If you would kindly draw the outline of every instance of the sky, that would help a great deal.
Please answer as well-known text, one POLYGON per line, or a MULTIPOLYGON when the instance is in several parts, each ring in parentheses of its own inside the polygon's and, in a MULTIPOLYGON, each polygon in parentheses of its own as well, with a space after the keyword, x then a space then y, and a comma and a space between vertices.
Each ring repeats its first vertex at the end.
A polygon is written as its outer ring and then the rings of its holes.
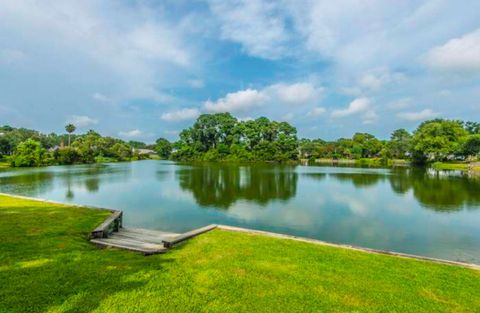
POLYGON ((356 132, 369 132, 385 140, 397 127, 412 130, 422 121, 436 117, 480 121, 480 0, 412 0, 397 1, 383 0, 276 0, 166 0, 162 1, 134 0, 0 0, 0 125, 31 128, 46 132, 63 132, 65 123, 75 123, 80 133, 92 128, 104 135, 151 142, 160 137, 176 140, 180 131, 190 126, 201 113, 229 112, 243 120, 265 116, 271 119, 288 122, 297 127, 299 137, 331 139, 351 136, 356 132))

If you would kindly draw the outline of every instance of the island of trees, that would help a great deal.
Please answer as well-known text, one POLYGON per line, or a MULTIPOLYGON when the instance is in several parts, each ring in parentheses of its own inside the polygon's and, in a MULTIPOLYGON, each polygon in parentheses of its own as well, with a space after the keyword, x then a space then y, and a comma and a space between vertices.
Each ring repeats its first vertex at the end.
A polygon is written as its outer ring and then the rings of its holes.
POLYGON ((341 138, 334 141, 327 141, 320 139, 297 139, 297 129, 288 123, 269 120, 265 117, 245 121, 239 120, 229 113, 202 114, 192 126, 182 131, 177 141, 173 143, 164 138, 159 138, 155 143, 150 145, 137 141, 125 141, 110 137, 105 137, 92 130, 84 134, 75 135, 75 125, 66 125, 66 134, 45 134, 32 130, 7 126, 0 127, 0 159, 14 166, 39 166, 55 164, 69 164, 135 160, 145 158, 149 154, 141 152, 152 150, 161 158, 182 161, 233 161, 294 162, 300 160, 375 160, 383 164, 393 159, 406 160, 420 164, 442 161, 469 161, 476 160, 480 153, 480 123, 455 120, 436 119, 423 122, 411 133, 404 129, 394 130, 389 140, 381 140, 368 133, 356 133, 350 138, 341 138))

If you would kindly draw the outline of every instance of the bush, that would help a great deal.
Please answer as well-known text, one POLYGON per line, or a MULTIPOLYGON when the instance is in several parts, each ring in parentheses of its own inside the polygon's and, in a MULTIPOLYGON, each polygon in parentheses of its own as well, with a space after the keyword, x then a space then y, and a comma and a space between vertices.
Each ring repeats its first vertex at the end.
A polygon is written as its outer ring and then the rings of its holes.
POLYGON ((45 149, 41 145, 41 143, 32 139, 29 139, 20 143, 15 150, 10 160, 12 166, 17 167, 25 167, 42 166, 47 165, 48 161, 48 156, 45 149))
POLYGON ((82 162, 81 161, 81 157, 79 153, 76 149, 68 147, 65 148, 56 150, 54 154, 54 157, 57 163, 61 165, 69 165, 82 162))

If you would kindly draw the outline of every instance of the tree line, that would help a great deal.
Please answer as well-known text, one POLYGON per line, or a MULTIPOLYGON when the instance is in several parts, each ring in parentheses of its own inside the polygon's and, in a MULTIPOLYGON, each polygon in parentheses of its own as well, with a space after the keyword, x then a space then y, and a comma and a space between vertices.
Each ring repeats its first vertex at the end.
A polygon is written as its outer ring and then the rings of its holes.
POLYGON ((0 127, 0 159, 8 162, 15 167, 27 167, 51 165, 63 165, 89 163, 103 162, 108 161, 120 161, 135 160, 145 158, 145 156, 135 151, 135 148, 149 148, 146 144, 139 142, 126 142, 120 139, 109 137, 105 137, 94 131, 90 130, 84 134, 76 135, 72 133, 77 129, 74 125, 69 124, 65 127, 67 134, 58 135, 54 133, 47 134, 43 134, 37 131, 23 128, 15 128, 8 126, 0 127))
POLYGON ((299 149, 301 158, 355 159, 368 158, 379 158, 384 160, 393 159, 407 159, 419 164, 423 164, 431 162, 460 160, 465 161, 472 160, 478 157, 480 152, 480 122, 465 122, 457 120, 433 119, 422 123, 411 133, 404 129, 398 129, 392 132, 389 140, 380 140, 368 133, 356 133, 350 138, 343 138, 329 142, 318 139, 311 140, 307 139, 300 140, 299 149))
POLYGON ((410 160, 416 163, 456 160, 473 160, 480 155, 480 123, 455 120, 436 119, 423 122, 412 132, 402 129, 395 130, 391 135, 389 140, 381 140, 368 133, 356 133, 350 138, 342 138, 332 141, 327 141, 320 139, 297 139, 297 129, 288 123, 269 120, 265 117, 244 121, 237 119, 229 113, 218 113, 200 115, 192 126, 181 131, 178 141, 172 143, 164 138, 159 138, 154 144, 148 145, 139 141, 125 141, 110 137, 105 137, 92 130, 84 134, 75 135, 75 125, 66 125, 66 134, 59 135, 52 133, 48 135, 22 128, 0 127, 0 158, 8 159, 13 166, 37 166, 53 164, 68 164, 101 162, 107 160, 122 161, 142 158, 141 154, 134 152, 141 148, 155 150, 160 158, 181 161, 264 161, 287 162, 302 159, 366 159, 373 158, 381 160, 398 159, 410 160))
POLYGON ((416 163, 422 164, 430 162, 454 160, 470 160, 478 157, 480 150, 480 122, 465 122, 457 120, 436 119, 423 122, 411 133, 404 129, 398 129, 392 132, 389 140, 381 140, 368 133, 356 133, 350 138, 342 138, 332 141, 327 141, 320 139, 297 139, 297 129, 286 122, 275 122, 263 117, 254 120, 242 121, 237 119, 228 113, 202 114, 192 126, 182 131, 177 142, 170 143, 164 138, 158 139, 157 144, 161 141, 161 147, 158 147, 163 157, 175 160, 190 161, 194 160, 209 161, 231 160, 236 161, 294 161, 300 159, 357 159, 376 158, 381 160, 398 159, 410 160, 416 163))

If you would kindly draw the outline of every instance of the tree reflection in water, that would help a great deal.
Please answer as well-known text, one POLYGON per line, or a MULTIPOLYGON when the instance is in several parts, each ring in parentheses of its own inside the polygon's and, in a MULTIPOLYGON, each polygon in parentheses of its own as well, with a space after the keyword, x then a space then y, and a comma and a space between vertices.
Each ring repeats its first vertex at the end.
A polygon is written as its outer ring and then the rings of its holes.
POLYGON ((372 186, 384 181, 388 180, 393 191, 398 194, 405 194, 412 190, 415 198, 423 207, 434 210, 438 212, 449 212, 462 210, 466 206, 469 208, 477 208, 480 203, 480 179, 457 172, 451 171, 438 171, 429 169, 415 168, 410 168, 406 169, 392 169, 390 173, 380 174, 382 173, 330 173, 329 176, 343 182, 350 181, 356 188, 363 187, 372 186))
POLYGON ((295 171, 295 166, 248 165, 248 166, 208 164, 178 170, 176 173, 181 188, 192 193, 195 198, 198 205, 203 206, 212 206, 224 209, 227 209, 238 200, 247 200, 256 202, 257 204, 264 205, 273 200, 287 200, 295 196, 297 185, 298 175, 295 171))

